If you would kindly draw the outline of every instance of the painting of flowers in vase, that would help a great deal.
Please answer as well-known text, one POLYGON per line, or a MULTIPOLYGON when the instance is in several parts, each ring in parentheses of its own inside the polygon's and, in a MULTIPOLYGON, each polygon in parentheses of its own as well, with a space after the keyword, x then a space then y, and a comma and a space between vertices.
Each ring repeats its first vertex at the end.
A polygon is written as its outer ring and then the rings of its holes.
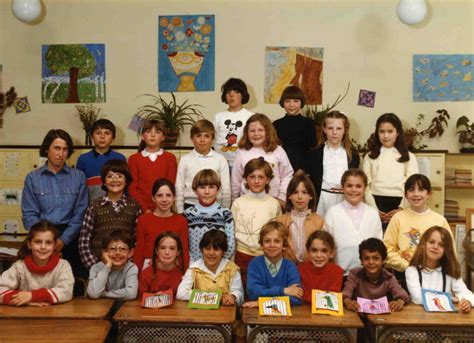
POLYGON ((215 26, 214 15, 168 15, 166 16, 159 16, 158 45, 158 84, 159 92, 181 92, 214 91, 215 59, 215 26))

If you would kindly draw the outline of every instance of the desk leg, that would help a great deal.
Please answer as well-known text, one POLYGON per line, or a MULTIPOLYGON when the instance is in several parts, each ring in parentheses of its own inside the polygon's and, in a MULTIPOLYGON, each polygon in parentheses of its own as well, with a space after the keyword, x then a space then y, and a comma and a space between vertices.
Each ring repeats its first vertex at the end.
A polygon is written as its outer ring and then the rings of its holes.
POLYGON ((252 329, 249 328, 248 342, 273 342, 277 343, 282 342, 293 342, 297 343, 306 342, 324 342, 328 341, 333 342, 356 343, 357 339, 357 329, 353 328, 321 327, 280 326, 258 325, 252 329))
POLYGON ((377 326, 376 330, 377 342, 381 343, 406 341, 407 342, 424 342, 428 343, 449 342, 474 342, 474 327, 450 327, 446 326, 406 327, 382 326, 377 326))
POLYGON ((182 324, 176 323, 142 322, 119 322, 119 329, 117 342, 148 342, 171 343, 175 343, 182 340, 191 342, 212 343, 231 343, 231 325, 182 324))

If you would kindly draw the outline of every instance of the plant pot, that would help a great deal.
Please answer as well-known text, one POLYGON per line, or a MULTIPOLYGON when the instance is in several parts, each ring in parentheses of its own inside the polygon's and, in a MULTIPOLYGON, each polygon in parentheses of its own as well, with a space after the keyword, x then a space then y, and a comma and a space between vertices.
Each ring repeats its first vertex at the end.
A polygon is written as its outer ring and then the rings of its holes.
POLYGON ((165 137, 163 144, 163 148, 171 148, 176 147, 179 136, 179 130, 166 130, 165 137))

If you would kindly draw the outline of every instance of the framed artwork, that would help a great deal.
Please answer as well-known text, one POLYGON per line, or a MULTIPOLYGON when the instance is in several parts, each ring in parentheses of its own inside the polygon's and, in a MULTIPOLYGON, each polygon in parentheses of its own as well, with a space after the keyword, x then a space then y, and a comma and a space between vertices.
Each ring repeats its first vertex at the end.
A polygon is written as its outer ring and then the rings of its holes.
POLYGON ((474 55, 468 55, 454 54, 452 55, 413 55, 413 102, 463 101, 474 101, 474 55))
POLYGON ((426 289, 422 289, 422 300, 425 311, 430 312, 455 312, 456 310, 454 307, 451 296, 448 292, 441 292, 433 290, 426 289))
POLYGON ((42 103, 101 103, 106 101, 105 47, 105 44, 63 44, 59 45, 42 45, 42 103))
POLYGON ((290 85, 297 86, 303 90, 306 96, 306 103, 311 105, 322 104, 323 70, 323 48, 297 47, 266 47, 265 52, 265 72, 264 99, 265 103, 278 104, 282 93, 285 88, 290 85))
POLYGON ((215 20, 214 15, 172 15, 170 16, 159 16, 158 35, 158 84, 159 92, 181 92, 214 91, 215 67, 215 20))

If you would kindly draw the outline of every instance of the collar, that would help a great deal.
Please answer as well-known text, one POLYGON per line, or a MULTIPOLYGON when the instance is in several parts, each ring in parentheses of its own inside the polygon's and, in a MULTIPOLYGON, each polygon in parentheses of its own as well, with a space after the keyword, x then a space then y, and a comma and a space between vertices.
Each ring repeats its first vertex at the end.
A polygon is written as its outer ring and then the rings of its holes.
MULTIPOLYGON (((107 195, 103 196, 101 203, 99 204, 102 206, 103 206, 114 203, 107 195)), ((118 204, 126 206, 127 204, 127 196, 126 198, 125 194, 122 194, 121 198, 116 201, 115 203, 118 204)))
POLYGON ((107 156, 110 155, 111 150, 110 146, 109 148, 105 153, 101 154, 96 151, 95 148, 93 149, 92 150, 94 156, 97 157, 103 155, 107 156))
POLYGON ((374 282, 369 281, 366 275, 365 270, 362 266, 359 271, 357 271, 358 276, 367 282, 373 284, 378 285, 384 281, 385 280, 390 279, 393 274, 392 274, 389 272, 383 267, 382 268, 378 279, 374 282))
POLYGON ((348 201, 344 199, 341 203, 341 204, 345 209, 352 210, 360 210, 362 208, 363 204, 363 202, 361 202, 355 206, 354 206, 348 202, 348 201))
POLYGON ((204 262, 203 258, 201 258, 194 262, 188 267, 191 269, 199 269, 204 271, 212 275, 217 275, 221 273, 221 272, 230 261, 226 258, 222 257, 222 258, 217 269, 215 273, 208 269, 204 262))
MULTIPOLYGON (((39 170, 41 174, 51 174, 56 175, 51 171, 48 169, 47 159, 45 163, 39 170)), ((56 174, 57 174, 63 173, 70 174, 72 170, 72 168, 70 167, 65 163, 62 169, 57 172, 56 174)))
POLYGON ((439 266, 434 269, 432 269, 425 267, 422 268, 422 271, 428 273, 438 272, 442 272, 442 266, 439 266))
POLYGON ((306 217, 310 215, 312 210, 308 209, 307 210, 300 212, 293 209, 291 211, 291 216, 298 217, 306 217))
POLYGON ((161 147, 158 151, 154 152, 150 152, 146 150, 146 147, 145 149, 141 151, 142 156, 144 157, 148 157, 152 162, 156 161, 157 158, 164 153, 164 151, 161 147))
POLYGON ((59 261, 60 260, 58 255, 54 254, 50 257, 50 258, 46 265, 42 266, 37 265, 34 261, 31 255, 27 255, 24 260, 24 262, 26 266, 29 271, 35 274, 45 274, 51 271, 58 265, 59 261))
POLYGON ((212 157, 214 156, 214 152, 212 148, 211 148, 209 152, 205 155, 204 154, 200 154, 200 153, 195 150, 197 149, 193 149, 193 153, 198 157, 201 158, 205 158, 212 157))
POLYGON ((386 151, 392 151, 394 153, 399 153, 397 149, 395 147, 387 148, 383 147, 385 146, 381 146, 380 151, 381 154, 386 151))
POLYGON ((429 213, 431 211, 429 207, 427 207, 427 209, 423 212, 417 212, 413 210, 409 207, 405 209, 408 210, 411 214, 416 215, 425 215, 429 213))
POLYGON ((248 193, 250 195, 253 197, 258 198, 256 199, 261 199, 265 198, 267 194, 265 190, 259 193, 255 193, 249 190, 248 193))
POLYGON ((270 265, 274 265, 277 269, 278 270, 279 270, 282 264, 283 258, 282 256, 279 261, 275 263, 272 263, 264 254, 264 260, 267 267, 268 269, 270 265))
POLYGON ((302 112, 298 113, 295 115, 290 115, 287 113, 285 113, 285 117, 290 118, 298 118, 302 117, 302 113, 300 113, 302 112))
POLYGON ((324 144, 324 149, 327 151, 335 152, 339 152, 342 149, 344 149, 341 144, 338 148, 335 149, 329 146, 327 142, 327 140, 324 144))

